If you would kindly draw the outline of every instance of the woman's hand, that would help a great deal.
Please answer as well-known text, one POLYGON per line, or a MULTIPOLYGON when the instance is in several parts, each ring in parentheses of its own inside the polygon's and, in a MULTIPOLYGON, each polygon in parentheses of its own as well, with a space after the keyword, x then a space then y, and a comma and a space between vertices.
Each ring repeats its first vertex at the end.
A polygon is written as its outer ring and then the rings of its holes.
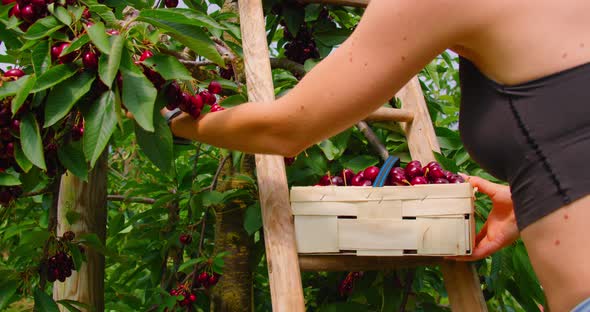
POLYGON ((493 205, 492 209, 483 227, 476 237, 476 245, 471 256, 448 257, 448 259, 463 261, 474 261, 484 258, 509 245, 515 241, 519 236, 510 190, 508 186, 497 184, 476 176, 467 176, 463 176, 473 187, 477 187, 479 191, 489 196, 492 201, 493 205))

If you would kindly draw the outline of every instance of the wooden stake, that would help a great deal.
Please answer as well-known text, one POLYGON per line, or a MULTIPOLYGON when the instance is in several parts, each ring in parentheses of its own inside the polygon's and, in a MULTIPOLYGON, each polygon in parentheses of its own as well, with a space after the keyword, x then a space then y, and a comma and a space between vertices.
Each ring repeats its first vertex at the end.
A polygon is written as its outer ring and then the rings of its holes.
MULTIPOLYGON (((66 231, 73 231, 77 237, 84 233, 93 233, 97 235, 104 245, 106 234, 107 177, 107 161, 106 154, 103 154, 96 163, 95 167, 89 174, 88 182, 84 182, 69 172, 62 175, 58 203, 58 216, 57 235, 61 236, 66 231), (68 212, 79 214, 79 219, 73 224, 69 224, 66 217, 68 212)), ((85 251, 87 261, 63 283, 55 281, 53 296, 55 300, 65 299, 78 301, 87 304, 95 311, 99 312, 104 310, 104 273, 105 263, 104 256, 88 247, 85 251)), ((68 310, 60 306, 60 311, 64 312, 68 310)))
MULTIPOLYGON (((273 311, 305 311, 302 286, 296 247, 293 220, 291 213, 287 181, 283 157, 267 155, 256 155, 257 174, 263 218, 265 243, 269 274, 273 311)), ((261 0, 239 0, 240 19, 249 101, 267 102, 274 100, 274 89, 272 81, 270 62, 261 0)))

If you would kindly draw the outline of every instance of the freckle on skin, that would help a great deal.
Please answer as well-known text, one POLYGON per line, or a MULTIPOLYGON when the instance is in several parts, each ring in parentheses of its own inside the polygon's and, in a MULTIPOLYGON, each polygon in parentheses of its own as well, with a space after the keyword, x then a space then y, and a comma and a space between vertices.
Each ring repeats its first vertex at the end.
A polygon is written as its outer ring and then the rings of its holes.
POLYGON ((565 58, 563 59, 567 58, 568 54, 567 53, 563 53, 562 58, 565 58))
POLYGON ((406 57, 405 56, 401 56, 401 60, 404 61, 406 60, 406 57))
POLYGON ((365 62, 364 65, 365 67, 368 66, 368 62, 365 62))
POLYGON ((565 214, 564 217, 565 220, 569 219, 569 215, 567 214, 565 214))
POLYGON ((560 240, 555 240, 555 244, 554 242, 555 246, 559 246, 560 244, 560 240))
POLYGON ((585 44, 584 43, 580 43, 580 48, 584 48, 585 46, 585 44))
POLYGON ((403 39, 403 41, 407 41, 407 36, 404 36, 403 39))

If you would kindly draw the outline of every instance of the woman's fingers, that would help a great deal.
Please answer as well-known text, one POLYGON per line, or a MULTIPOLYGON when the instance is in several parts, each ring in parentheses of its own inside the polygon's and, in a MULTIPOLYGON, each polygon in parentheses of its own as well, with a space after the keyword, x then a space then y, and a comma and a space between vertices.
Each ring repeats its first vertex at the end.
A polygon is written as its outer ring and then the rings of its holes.
POLYGON ((484 226, 482 228, 476 236, 475 244, 478 244, 487 234, 488 222, 485 222, 484 226))
POLYGON ((479 192, 481 192, 489 196, 489 197, 493 197, 502 187, 502 185, 497 184, 477 176, 468 176, 464 175, 464 177, 473 187, 477 187, 479 192))
POLYGON ((501 249, 500 243, 496 241, 492 241, 486 236, 478 243, 476 245, 471 255, 467 256, 446 257, 444 258, 450 260, 463 261, 476 261, 485 258, 489 256, 500 249, 501 249))

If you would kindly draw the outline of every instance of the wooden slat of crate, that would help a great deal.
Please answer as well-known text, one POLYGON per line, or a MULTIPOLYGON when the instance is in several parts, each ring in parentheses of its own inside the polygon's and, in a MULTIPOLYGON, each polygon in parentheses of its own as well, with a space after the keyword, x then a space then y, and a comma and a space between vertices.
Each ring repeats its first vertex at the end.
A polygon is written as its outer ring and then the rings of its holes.
POLYGON ((338 220, 336 216, 296 216, 294 222, 297 245, 298 253, 334 253, 340 251, 338 240, 338 220))
POLYGON ((421 227, 420 234, 420 242, 418 250, 418 254, 427 255, 453 255, 464 254, 467 249, 467 240, 465 236, 465 219, 461 217, 462 218, 416 218, 421 227))
POLYGON ((291 192, 291 202, 295 202, 336 201, 344 201, 348 202, 369 201, 419 199, 449 198, 469 198, 473 196, 473 191, 471 186, 467 183, 459 184, 422 185, 408 186, 387 186, 378 188, 366 187, 342 187, 332 186, 296 187, 292 187, 291 192))
POLYGON ((405 217, 411 216, 415 217, 424 216, 437 216, 452 215, 469 214, 473 212, 473 206, 470 198, 434 198, 436 199, 414 200, 402 200, 402 215, 405 217))
POLYGON ((338 219, 338 245, 341 250, 389 250, 394 249, 398 250, 409 249, 418 249, 419 226, 417 224, 416 220, 400 220, 378 219, 338 219))

